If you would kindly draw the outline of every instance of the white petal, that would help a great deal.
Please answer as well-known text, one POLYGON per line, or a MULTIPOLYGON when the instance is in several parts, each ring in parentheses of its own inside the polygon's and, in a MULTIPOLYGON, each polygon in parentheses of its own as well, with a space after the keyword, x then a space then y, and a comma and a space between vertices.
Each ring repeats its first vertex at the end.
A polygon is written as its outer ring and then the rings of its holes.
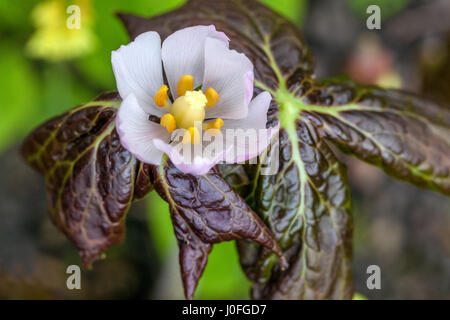
POLYGON ((184 144, 180 141, 186 131, 183 129, 177 129, 172 134, 172 141, 169 143, 156 139, 154 143, 157 148, 166 153, 175 166, 181 171, 188 174, 200 175, 205 174, 215 165, 219 162, 223 161, 229 149, 224 149, 223 136, 212 137, 201 131, 202 138, 200 143, 198 145, 184 144))
POLYGON ((227 149, 228 151, 225 160, 228 163, 240 163, 254 158, 260 155, 263 151, 267 149, 271 142, 273 136, 278 133, 279 127, 279 123, 277 126, 266 129, 245 129, 245 136, 241 136, 241 139, 237 139, 233 142, 227 144, 227 149), (248 134, 248 130, 255 130, 255 135, 248 134))
POLYGON ((167 154, 172 162, 178 169, 184 173, 188 174, 201 175, 205 174, 214 166, 219 162, 223 160, 226 154, 226 149, 218 150, 218 153, 213 157, 208 157, 200 153, 199 155, 193 154, 192 157, 187 157, 184 153, 180 153, 175 146, 177 143, 178 145, 182 142, 171 143, 167 143, 161 140, 155 139, 155 145, 158 149, 167 154))
POLYGON ((165 141, 169 141, 170 135, 165 128, 158 124, 149 120, 149 115, 140 106, 135 95, 131 92, 120 105, 116 118, 116 127, 122 145, 142 162, 156 165, 160 164, 163 153, 154 146, 154 139, 159 139, 165 141))
POLYGON ((157 107, 154 103, 154 96, 163 83, 162 65, 161 58, 161 41, 157 32, 146 32, 141 34, 132 42, 127 45, 121 47, 117 50, 112 52, 111 60, 118 90, 123 100, 130 94, 134 93, 139 102, 140 106, 148 113, 160 116, 165 113, 165 109, 157 107))
POLYGON ((251 98, 253 91, 253 65, 245 55, 229 49, 222 42, 212 38, 208 38, 205 43, 205 70, 202 88, 206 90, 211 87, 217 91, 219 95, 219 102, 213 107, 206 109, 206 118, 215 118, 220 117, 226 119, 237 119, 246 118, 248 111, 248 104, 251 98))
POLYGON ((267 113, 270 106, 271 96, 269 92, 266 91, 261 93, 253 99, 250 103, 248 107, 248 114, 246 118, 237 120, 225 120, 222 128, 225 129, 231 128, 234 129, 238 128, 243 129, 249 128, 262 129, 266 129, 267 117, 267 113))
MULTIPOLYGON (((224 124, 222 128, 223 133, 228 131, 226 130, 232 130, 237 137, 234 139, 227 139, 227 149, 229 150, 225 160, 229 163, 243 162, 258 156, 267 148, 274 134, 278 133, 279 125, 272 128, 266 129, 267 117, 267 112, 269 108, 271 100, 271 95, 267 92, 263 92, 250 102, 248 115, 246 118, 237 120, 224 120, 224 124), (239 129, 244 130, 239 132, 239 129)), ((230 136, 230 134, 226 132, 225 136, 230 136)))
POLYGON ((162 46, 162 57, 164 68, 172 95, 175 100, 178 97, 176 88, 179 78, 184 75, 192 75, 194 78, 194 89, 202 84, 204 72, 205 41, 207 37, 217 39, 223 46, 228 47, 229 40, 224 33, 216 31, 214 25, 209 26, 199 26, 189 27, 175 32, 165 39, 162 46))

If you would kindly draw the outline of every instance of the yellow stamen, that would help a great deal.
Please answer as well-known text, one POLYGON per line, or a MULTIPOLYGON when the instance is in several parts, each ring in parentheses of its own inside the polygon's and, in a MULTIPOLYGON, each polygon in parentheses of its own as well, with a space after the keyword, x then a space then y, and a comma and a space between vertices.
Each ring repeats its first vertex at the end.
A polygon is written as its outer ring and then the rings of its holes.
POLYGON ((219 100, 219 96, 217 92, 212 88, 208 88, 205 92, 205 95, 207 99, 207 102, 206 107, 210 108, 211 107, 215 106, 219 100))
POLYGON ((160 124, 167 129, 168 132, 171 133, 175 130, 176 126, 176 122, 174 116, 168 112, 161 117, 160 124))
POLYGON ((186 132, 183 137, 182 143, 185 144, 193 143, 191 144, 196 145, 200 142, 200 136, 197 128, 195 127, 190 127, 186 132))
POLYGON ((206 128, 207 132, 210 136, 217 136, 220 132, 220 130, 224 123, 222 119, 221 118, 217 118, 216 120, 206 124, 206 128))
POLYGON ((217 136, 220 132, 220 130, 224 123, 222 119, 218 118, 208 124, 204 124, 205 114, 205 108, 215 106, 219 100, 219 94, 212 88, 208 88, 203 94, 202 90, 194 90, 194 78, 190 75, 184 75, 178 80, 177 89, 178 97, 171 105, 168 95, 168 89, 167 85, 162 85, 159 89, 154 98, 156 105, 166 108, 169 112, 161 118, 160 123, 170 134, 177 128, 187 129, 182 140, 182 144, 190 144, 197 145, 200 141, 200 135, 199 130, 202 128, 207 131, 210 136, 217 136))
POLYGON ((179 97, 185 95, 186 91, 192 91, 194 88, 194 80, 193 76, 189 75, 183 75, 179 80, 177 86, 177 92, 179 97))
POLYGON ((220 130, 224 123, 222 119, 221 118, 217 118, 217 119, 207 124, 207 129, 216 129, 220 130))
POLYGON ((159 89, 157 93, 155 94, 154 99, 155 104, 160 107, 165 107, 168 102, 168 97, 167 93, 168 89, 167 85, 162 85, 159 89))

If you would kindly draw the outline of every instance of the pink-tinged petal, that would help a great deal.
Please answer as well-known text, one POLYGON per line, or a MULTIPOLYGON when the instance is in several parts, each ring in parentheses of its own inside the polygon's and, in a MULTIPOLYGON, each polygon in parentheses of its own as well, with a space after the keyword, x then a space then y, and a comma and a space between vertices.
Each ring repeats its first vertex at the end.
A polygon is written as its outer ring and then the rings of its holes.
POLYGON ((245 55, 229 49, 223 42, 212 38, 207 38, 205 42, 205 67, 204 78, 202 88, 205 90, 211 87, 217 91, 219 95, 219 100, 216 106, 206 109, 206 118, 241 119, 246 117, 248 113, 248 103, 251 97, 251 92, 253 92, 253 65, 245 55))
POLYGON ((122 102, 119 108, 116 118, 116 129, 119 135, 121 143, 125 149, 126 149, 142 162, 150 164, 159 165, 163 154, 160 150, 155 147, 154 143, 154 139, 158 139, 164 141, 169 141, 170 135, 165 128, 158 124, 149 120, 149 116, 140 106, 137 99, 133 93, 130 93, 122 102))
POLYGON ((236 140, 231 149, 228 145, 228 152, 225 158, 225 162, 230 163, 239 163, 247 161, 253 159, 257 157, 264 151, 268 148, 274 136, 278 133, 280 126, 278 123, 277 126, 266 129, 256 129, 257 138, 244 139, 240 140, 236 140))
POLYGON ((175 99, 178 97, 176 88, 179 78, 184 75, 192 75, 194 78, 194 89, 202 84, 204 74, 205 58, 205 39, 212 38, 221 43, 228 48, 229 40, 224 33, 216 31, 214 24, 208 26, 197 26, 185 28, 175 32, 165 39, 162 46, 162 57, 164 68, 172 95, 175 99))
POLYGON ((244 76, 245 85, 246 103, 248 105, 250 103, 253 96, 254 80, 254 75, 253 71, 248 71, 244 76))
POLYGON ((226 157, 225 161, 230 163, 243 162, 254 158, 260 155, 269 145, 273 137, 279 131, 279 124, 275 127, 266 129, 267 117, 267 112, 269 108, 271 100, 271 95, 267 92, 262 92, 250 102, 248 115, 245 119, 233 120, 225 120, 222 129, 228 137, 235 135, 235 139, 226 138, 227 148, 231 148, 226 157))
POLYGON ((176 142, 167 143, 162 140, 157 139, 153 142, 157 148, 168 155, 168 156, 175 166, 181 171, 186 174, 202 175, 206 173, 219 162, 223 160, 227 152, 227 151, 222 148, 219 150, 213 156, 209 156, 205 150, 205 146, 201 146, 197 148, 198 152, 194 151, 186 157, 184 153, 182 154, 177 150, 187 146, 178 141, 176 142))
POLYGON ((267 118, 267 114, 270 104, 272 98, 270 92, 264 91, 255 97, 250 103, 248 107, 248 114, 246 118, 235 120, 224 120, 224 124, 222 128, 225 129, 231 128, 234 129, 238 128, 243 129, 249 128, 262 129, 266 129, 267 118))
POLYGON ((146 32, 141 34, 132 42, 127 45, 121 47, 117 50, 112 52, 111 58, 113 70, 116 80, 118 90, 123 100, 132 92, 138 100, 141 107, 148 113, 160 116, 165 113, 165 109, 157 107, 154 102, 154 96, 163 83, 162 65, 161 58, 161 43, 160 36, 155 32, 146 32))

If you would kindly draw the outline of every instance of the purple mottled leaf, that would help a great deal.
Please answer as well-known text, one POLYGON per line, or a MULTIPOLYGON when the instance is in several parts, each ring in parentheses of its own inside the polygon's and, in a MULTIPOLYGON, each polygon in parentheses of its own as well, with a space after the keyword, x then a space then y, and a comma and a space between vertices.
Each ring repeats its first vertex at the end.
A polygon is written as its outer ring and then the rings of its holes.
POLYGON ((104 250, 122 241, 125 233, 125 215, 130 205, 133 194, 136 161, 132 155, 122 147, 114 127, 116 109, 119 99, 117 94, 105 94, 90 103, 77 107, 48 121, 33 131, 23 143, 22 153, 27 162, 45 177, 50 214, 54 223, 75 245, 79 251, 84 265, 88 267, 104 250))
POLYGON ((138 171, 137 171, 135 187, 134 194, 134 198, 136 199, 140 199, 144 198, 147 194, 153 190, 153 184, 152 179, 150 175, 150 173, 152 169, 152 165, 140 162, 138 166, 138 171))
POLYGON ((414 184, 418 186, 432 189, 450 195, 450 108, 402 91, 331 84, 310 93, 304 100, 310 105, 314 104, 319 106, 327 100, 326 107, 302 112, 302 116, 315 125, 322 136, 332 141, 342 150, 370 163, 380 167, 391 176, 414 184))
MULTIPOLYGON (((289 132, 284 130, 280 134, 279 171, 275 175, 259 176, 251 201, 255 210, 259 212, 279 243, 290 265, 286 273, 273 264, 273 259, 265 249, 249 247, 253 254, 253 260, 243 261, 244 268, 249 276, 255 281, 252 292, 254 298, 275 299, 351 299, 352 295, 351 263, 352 251, 351 237, 352 233, 352 221, 350 211, 350 195, 343 167, 337 160, 325 142, 320 140, 314 128, 298 120, 295 127, 295 133, 298 138, 298 146, 294 147, 289 140, 289 132)), ((240 245, 240 250, 244 249, 248 244, 243 241, 240 245)))
POLYGON ((166 163, 153 169, 153 176, 154 186, 159 195, 169 203, 171 215, 180 249, 180 263, 185 291, 187 298, 191 299, 198 281, 204 269, 212 244, 230 240, 247 239, 253 240, 281 257, 282 265, 286 263, 278 244, 274 239, 270 231, 246 203, 222 178, 216 170, 211 170, 207 175, 197 176, 181 173, 171 162, 167 161, 166 163))

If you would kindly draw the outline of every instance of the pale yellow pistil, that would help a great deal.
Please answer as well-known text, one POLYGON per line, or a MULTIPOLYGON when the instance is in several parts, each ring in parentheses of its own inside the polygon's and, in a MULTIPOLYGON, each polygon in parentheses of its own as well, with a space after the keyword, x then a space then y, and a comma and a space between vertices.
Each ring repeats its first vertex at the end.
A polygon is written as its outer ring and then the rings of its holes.
POLYGON ((155 104, 160 107, 165 107, 169 112, 164 115, 160 120, 160 124, 167 129, 170 134, 177 128, 182 128, 187 130, 183 137, 182 142, 185 144, 191 143, 195 145, 200 142, 199 126, 207 130, 213 136, 217 135, 223 125, 223 120, 219 118, 207 124, 203 124, 205 117, 205 108, 213 107, 219 100, 219 94, 212 88, 208 88, 203 94, 202 90, 194 90, 194 78, 190 75, 184 75, 179 79, 177 87, 178 98, 171 105, 168 96, 168 86, 162 85, 154 97, 155 104))

